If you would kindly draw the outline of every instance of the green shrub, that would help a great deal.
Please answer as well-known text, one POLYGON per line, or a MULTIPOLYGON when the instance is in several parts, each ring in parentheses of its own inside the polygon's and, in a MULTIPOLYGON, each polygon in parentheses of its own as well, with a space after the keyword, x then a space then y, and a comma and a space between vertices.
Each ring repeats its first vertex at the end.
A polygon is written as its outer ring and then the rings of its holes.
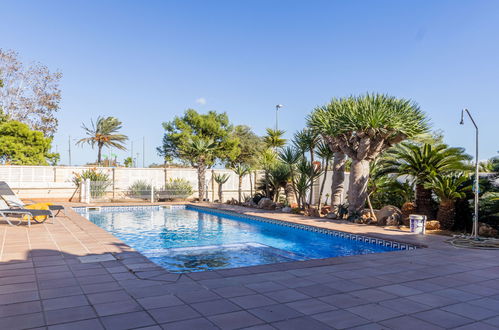
POLYGON ((105 193, 106 189, 111 185, 111 181, 108 175, 99 171, 95 168, 85 170, 81 173, 74 173, 74 176, 72 180, 74 184, 78 187, 80 187, 82 180, 90 179, 91 184, 91 195, 93 198, 98 197, 102 197, 105 193))
POLYGON ((148 199, 150 196, 150 192, 152 187, 151 184, 144 180, 136 180, 132 185, 127 188, 127 192, 126 195, 132 198, 144 198, 148 199))
POLYGON ((184 199, 188 197, 193 194, 193 189, 191 184, 188 180, 181 178, 177 178, 173 179, 169 179, 169 180, 162 189, 159 190, 158 193, 160 199, 184 199))

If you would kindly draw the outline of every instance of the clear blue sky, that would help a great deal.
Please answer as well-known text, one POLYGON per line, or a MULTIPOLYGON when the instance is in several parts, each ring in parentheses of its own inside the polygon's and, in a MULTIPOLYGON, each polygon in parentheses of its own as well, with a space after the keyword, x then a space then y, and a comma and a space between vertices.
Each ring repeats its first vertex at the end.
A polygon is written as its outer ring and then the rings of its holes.
MULTIPOLYGON (((35 1, 3 0, 0 4, 0 47, 19 51, 26 62, 36 60, 63 72, 63 98, 59 114, 60 124, 55 140, 63 164, 67 163, 67 139, 82 137, 81 123, 99 116, 115 116, 123 121, 125 133, 141 147, 143 135, 146 140, 146 163, 161 162, 155 151, 162 138, 161 122, 170 120, 190 107, 203 111, 214 110, 227 112, 233 123, 250 125, 259 135, 274 124, 274 107, 278 102, 284 104, 280 117, 280 128, 286 129, 288 137, 304 125, 306 115, 317 105, 323 104, 331 98, 372 91, 413 99, 428 113, 434 128, 443 130, 447 144, 466 147, 469 153, 474 153, 474 131, 469 121, 463 126, 458 125, 461 107, 469 107, 481 128, 481 160, 496 155, 499 143, 499 2, 470 0, 358 1, 255 1, 120 1, 35 1)), ((73 163, 81 164, 95 159, 95 152, 88 147, 73 147, 73 163)), ((118 152, 120 160, 126 153, 118 152)))

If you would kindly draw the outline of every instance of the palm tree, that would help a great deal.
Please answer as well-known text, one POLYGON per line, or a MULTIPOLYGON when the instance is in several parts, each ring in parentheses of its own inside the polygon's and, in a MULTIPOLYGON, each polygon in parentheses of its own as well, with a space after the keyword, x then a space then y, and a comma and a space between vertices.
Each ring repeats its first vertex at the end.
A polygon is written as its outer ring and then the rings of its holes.
POLYGON ((369 179, 369 163, 380 155, 385 150, 402 141, 427 131, 428 127, 426 117, 416 104, 410 101, 381 94, 368 94, 344 99, 334 99, 325 106, 317 108, 308 118, 308 125, 327 138, 352 160, 350 171, 350 178, 348 194, 348 210, 351 217, 357 217, 364 207, 367 197, 367 186, 369 179))
POLYGON ((184 151, 185 153, 189 154, 190 158, 194 160, 194 165, 197 169, 198 179, 198 191, 199 201, 203 201, 205 192, 205 185, 207 164, 213 159, 213 155, 216 150, 217 145, 210 139, 197 138, 188 142, 188 143, 184 151))
POLYGON ((98 117, 95 123, 91 119, 91 127, 87 127, 84 123, 82 127, 88 137, 80 139, 76 144, 82 144, 86 143, 91 145, 92 149, 96 144, 98 149, 97 162, 99 165, 102 160, 102 149, 104 146, 109 147, 114 147, 120 150, 127 150, 123 143, 129 138, 125 135, 116 133, 122 128, 122 122, 114 117, 98 117))
POLYGON ((251 169, 248 165, 244 164, 236 164, 232 169, 238 176, 238 202, 241 203, 242 191, 242 181, 244 176, 250 174, 251 176, 251 169))
POLYGON ((322 159, 323 161, 323 169, 324 167, 323 179, 321 185, 320 184, 319 200, 317 209, 320 210, 321 208, 321 202, 322 196, 326 181, 329 164, 334 154, 324 140, 321 140, 318 144, 317 146, 316 155, 322 159))
POLYGON ((410 176, 414 181, 416 192, 416 207, 418 213, 425 215, 429 218, 433 217, 433 208, 432 189, 425 185, 437 174, 448 174, 458 170, 464 170, 468 166, 464 163, 471 157, 466 155, 461 148, 453 148, 449 147, 445 144, 432 145, 425 143, 421 145, 416 143, 405 142, 387 151, 384 156, 381 173, 384 174, 394 174, 398 176, 410 176))
POLYGON ((285 188, 287 184, 290 177, 290 168, 286 164, 282 163, 277 163, 270 169, 269 174, 269 182, 273 188, 274 194, 274 202, 279 202, 280 188, 285 188))
POLYGON ((267 148, 261 153, 259 161, 264 171, 265 179, 265 188, 266 196, 268 199, 270 195, 269 184, 269 172, 272 167, 276 162, 277 161, 276 157, 276 153, 271 149, 267 148))
POLYGON ((298 196, 298 206, 304 208, 307 206, 306 196, 309 191, 311 187, 311 183, 322 173, 320 169, 309 162, 302 158, 297 167, 297 171, 298 175, 295 178, 294 184, 296 188, 298 196))
POLYGON ((452 229, 455 221, 455 203, 457 199, 465 198, 466 194, 466 190, 470 190, 469 179, 461 173, 458 174, 444 175, 438 175, 432 176, 429 182, 425 184, 426 187, 433 190, 438 197, 440 201, 437 215, 437 219, 440 223, 441 229, 452 229))
MULTIPOLYGON (((301 131, 298 131, 294 136, 293 142, 298 149, 302 152, 304 160, 305 158, 305 153, 309 152, 310 157, 310 161, 313 165, 315 158, 314 160, 314 151, 316 146, 319 141, 319 136, 317 132, 309 128, 306 128, 301 131)), ((314 181, 311 181, 311 186, 309 196, 309 205, 311 205, 313 200, 313 189, 314 181)), ((310 171, 313 171, 313 166, 312 166, 310 171)), ((310 176, 313 176, 312 172, 310 176)))
POLYGON ((300 151, 297 149, 289 146, 282 149, 278 154, 279 160, 288 166, 290 175, 291 182, 291 186, 297 202, 298 202, 298 196, 296 188, 294 182, 295 184, 296 165, 301 161, 302 157, 300 151))
POLYGON ((281 130, 276 130, 269 128, 266 129, 267 134, 264 138, 264 142, 268 148, 276 149, 279 148, 283 147, 286 143, 286 138, 285 140, 282 136, 284 135, 285 131, 281 130))
POLYGON ((230 177, 230 175, 226 173, 222 174, 215 174, 214 177, 215 182, 217 182, 218 186, 218 190, 219 202, 222 203, 223 203, 223 192, 222 188, 223 184, 227 182, 230 177))

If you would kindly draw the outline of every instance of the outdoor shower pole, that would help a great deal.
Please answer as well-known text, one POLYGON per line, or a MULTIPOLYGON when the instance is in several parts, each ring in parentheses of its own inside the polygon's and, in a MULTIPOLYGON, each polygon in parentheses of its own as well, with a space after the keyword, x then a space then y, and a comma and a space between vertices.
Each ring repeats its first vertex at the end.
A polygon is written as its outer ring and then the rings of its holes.
POLYGON ((278 110, 284 106, 282 104, 278 104, 275 106, 276 110, 276 120, 275 129, 277 132, 278 128, 278 110))
POLYGON ((468 110, 469 109, 463 109, 461 113, 461 119, 460 124, 464 126, 464 112, 466 112, 474 125, 476 130, 475 135, 475 166, 474 199, 474 205, 475 209, 474 216, 474 221, 473 225, 472 236, 476 239, 478 236, 478 223, 479 191, 479 162, 478 158, 479 152, 479 132, 478 127, 476 123, 468 110))

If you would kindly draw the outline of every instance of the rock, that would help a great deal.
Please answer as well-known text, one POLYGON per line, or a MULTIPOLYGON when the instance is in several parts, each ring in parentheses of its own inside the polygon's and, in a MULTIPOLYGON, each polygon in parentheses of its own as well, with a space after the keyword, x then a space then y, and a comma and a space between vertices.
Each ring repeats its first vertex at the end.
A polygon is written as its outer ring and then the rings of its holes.
POLYGON ((263 209, 270 210, 274 210, 275 208, 275 204, 271 199, 267 198, 262 198, 258 203, 258 208, 263 209))
POLYGON ((402 216, 401 210, 395 206, 387 205, 388 206, 384 206, 381 210, 375 211, 375 213, 377 220, 377 224, 381 226, 397 226, 401 224, 402 216))
POLYGON ((479 223, 478 226, 478 234, 479 236, 490 237, 494 237, 498 236, 498 230, 485 223, 479 223))
POLYGON ((313 217, 320 217, 320 215, 319 210, 318 210, 315 208, 310 207, 310 208, 305 209, 305 215, 313 217))
POLYGON ((329 206, 323 206, 321 209, 321 213, 322 215, 326 215, 330 213, 331 213, 331 206, 327 205, 329 206))
POLYGON ((326 216, 326 218, 331 219, 337 219, 338 217, 339 216, 335 213, 328 213, 326 216))
POLYGON ((284 207, 280 210, 285 213, 291 213, 292 209, 291 207, 287 206, 284 207))
POLYGON ((226 201, 226 204, 231 205, 239 205, 239 204, 238 200, 237 200, 233 198, 230 198, 232 199, 226 201))
POLYGON ((426 221, 426 229, 429 230, 439 230, 440 228, 440 222, 436 220, 426 221))

